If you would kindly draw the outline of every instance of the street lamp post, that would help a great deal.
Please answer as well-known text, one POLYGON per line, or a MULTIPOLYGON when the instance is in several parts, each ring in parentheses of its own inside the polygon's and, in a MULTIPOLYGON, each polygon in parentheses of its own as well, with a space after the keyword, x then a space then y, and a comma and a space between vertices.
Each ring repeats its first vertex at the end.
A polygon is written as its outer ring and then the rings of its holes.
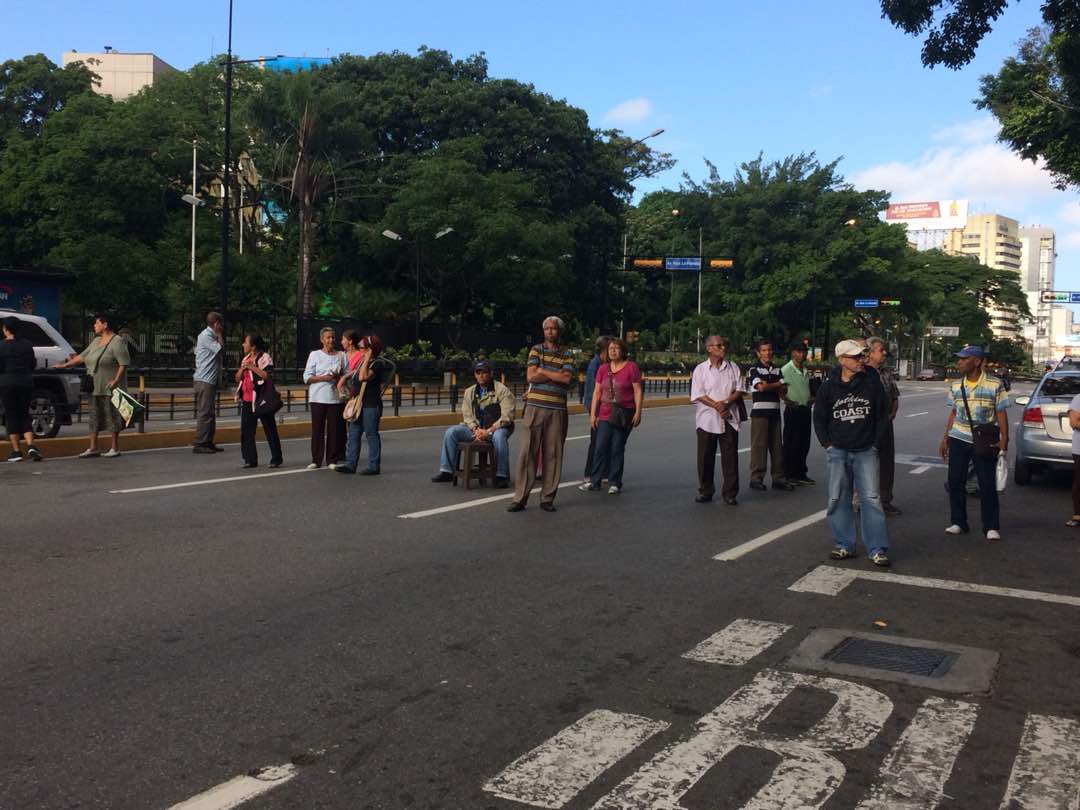
MULTIPOLYGON (((413 246, 415 259, 415 325, 414 330, 415 334, 414 345, 418 345, 420 337, 421 301, 420 268, 421 259, 420 254, 421 247, 419 239, 409 239, 390 229, 385 229, 381 235, 391 240, 413 246)), ((445 226, 432 235, 435 240, 440 239, 455 231, 453 227, 445 226)))
POLYGON ((191 238, 190 263, 191 281, 195 282, 196 246, 196 209, 206 204, 197 195, 197 141, 193 139, 192 176, 192 187, 191 194, 182 195, 182 200, 191 205, 192 214, 191 223, 191 238))

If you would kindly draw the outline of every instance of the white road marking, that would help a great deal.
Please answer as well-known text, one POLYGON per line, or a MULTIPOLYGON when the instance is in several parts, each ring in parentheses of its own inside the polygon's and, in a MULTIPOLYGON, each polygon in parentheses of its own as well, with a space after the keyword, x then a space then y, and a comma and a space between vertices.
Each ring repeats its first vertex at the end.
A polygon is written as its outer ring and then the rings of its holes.
MULTIPOLYGON (((593 806, 595 810, 641 810, 681 808, 680 801, 707 772, 739 746, 774 752, 780 759, 769 780, 743 808, 817 808, 828 801, 845 776, 845 766, 831 753, 866 748, 878 734, 894 708, 888 697, 872 688, 842 680, 811 675, 764 670, 696 724, 690 737, 667 747, 593 806), (806 731, 789 738, 775 736, 759 728, 780 703, 799 687, 818 689, 831 693, 837 698, 824 717, 806 731)), ((717 795, 723 795, 724 785, 716 785, 717 795)))
POLYGON ((929 454, 923 455, 917 455, 898 453, 895 457, 895 463, 907 466, 924 466, 945 468, 948 465, 938 456, 929 454))
POLYGON ((833 566, 822 565, 816 568, 788 587, 790 591, 836 596, 858 579, 902 585, 1014 598, 1080 607, 1080 597, 1074 596, 958 581, 853 569, 843 569, 833 566))
POLYGON ((683 655, 687 659, 707 663, 734 666, 742 666, 767 649, 785 633, 793 627, 790 625, 760 620, 739 618, 683 655))
POLYGON ((1080 806, 1080 788, 1077 781, 1077 774, 1080 769, 1080 723, 1074 720, 1053 716, 1029 714, 1026 720, 1017 756, 1014 762, 1005 796, 1000 806, 1002 810, 1021 808, 1025 810, 1077 810, 1080 806))
POLYGON ((822 510, 773 530, 763 535, 734 547, 713 557, 714 560, 723 561, 733 561, 793 532, 822 521, 826 515, 826 510, 822 510))
POLYGON ((519 758, 483 786, 483 790, 505 799, 544 808, 560 809, 602 773, 650 737, 666 729, 668 723, 630 714, 597 710, 591 712, 546 742, 519 758))
POLYGON ((918 475, 923 474, 929 470, 930 470, 932 465, 927 465, 923 464, 910 470, 910 474, 914 475, 918 475))
MULTIPOLYGON (((514 491, 506 494, 469 500, 459 503, 396 516, 403 519, 413 519, 430 517, 436 515, 480 506, 514 498, 514 491)), ((558 489, 582 484, 582 479, 560 483, 558 489)), ((543 487, 537 486, 530 491, 530 495, 540 492, 543 487)))
POLYGON ((172 806, 168 810, 228 810, 286 783, 298 774, 298 769, 291 764, 262 768, 257 774, 239 776, 206 791, 192 798, 172 806))
POLYGON ((588 439, 591 437, 588 435, 582 435, 578 436, 567 437, 565 441, 572 441, 584 439, 588 439))
POLYGON ((911 418, 924 415, 928 415, 930 413, 928 412, 916 412, 918 413, 907 414, 906 413, 905 418, 911 418))
POLYGON ((879 779, 872 787, 868 796, 857 806, 857 810, 934 810, 944 798, 944 788, 951 774, 960 750, 972 732, 977 718, 978 709, 975 704, 931 696, 924 702, 893 748, 887 755, 879 773, 879 779))
POLYGON ((144 487, 114 490, 110 490, 108 494, 129 494, 191 487, 238 481, 244 481, 310 472, 317 472, 321 470, 309 470, 305 468, 300 469, 282 470, 265 473, 233 476, 144 487))
MULTIPOLYGON (((741 454, 750 452, 751 448, 749 447, 738 449, 737 454, 741 454)), ((723 454, 719 450, 716 454, 717 457, 719 457, 723 454)))

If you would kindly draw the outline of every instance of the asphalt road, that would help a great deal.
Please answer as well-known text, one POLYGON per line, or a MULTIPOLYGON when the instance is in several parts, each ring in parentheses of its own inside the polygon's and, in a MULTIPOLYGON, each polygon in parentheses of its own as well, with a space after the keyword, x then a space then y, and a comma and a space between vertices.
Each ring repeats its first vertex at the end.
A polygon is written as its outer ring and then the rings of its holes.
MULTIPOLYGON (((1059 480, 1004 492, 1001 544, 970 536, 948 539, 943 467, 932 462, 944 419, 942 384, 906 385, 899 418, 896 502, 905 514, 889 521, 894 566, 883 579, 865 557, 833 565, 827 529, 815 516, 826 506, 822 451, 811 451, 811 475, 821 483, 792 493, 747 491, 747 454, 741 454, 743 489, 737 507, 697 504, 691 408, 650 409, 628 445, 625 491, 618 497, 562 489, 557 512, 506 513, 504 494, 432 484, 441 428, 383 433, 383 475, 364 477, 305 471, 306 440, 287 441, 283 470, 240 471, 238 449, 203 457, 181 449, 128 453, 115 460, 61 460, 0 466, 0 808, 213 808, 248 794, 245 808, 363 808, 682 807, 692 810, 743 807, 764 786, 773 799, 752 806, 866 807, 1075 808, 1080 791, 1080 583, 1080 538, 1062 527, 1070 511, 1066 482, 1059 480), (982 650, 995 657, 985 685, 944 692, 945 680, 893 682, 880 675, 830 674, 786 660, 814 630, 826 628, 982 650), (776 538, 753 549, 741 545, 772 532, 776 538)), ((577 480, 587 445, 584 420, 573 417, 563 481, 577 480)))

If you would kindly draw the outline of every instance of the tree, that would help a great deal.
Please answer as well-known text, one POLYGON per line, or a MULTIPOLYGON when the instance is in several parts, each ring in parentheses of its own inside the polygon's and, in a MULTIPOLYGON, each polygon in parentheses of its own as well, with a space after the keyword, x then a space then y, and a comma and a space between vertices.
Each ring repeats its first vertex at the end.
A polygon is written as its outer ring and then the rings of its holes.
POLYGON ((12 135, 37 136, 49 116, 60 111, 72 97, 91 92, 93 83, 99 78, 80 62, 60 68, 41 53, 26 56, 19 60, 8 60, 0 64, 0 149, 12 135))

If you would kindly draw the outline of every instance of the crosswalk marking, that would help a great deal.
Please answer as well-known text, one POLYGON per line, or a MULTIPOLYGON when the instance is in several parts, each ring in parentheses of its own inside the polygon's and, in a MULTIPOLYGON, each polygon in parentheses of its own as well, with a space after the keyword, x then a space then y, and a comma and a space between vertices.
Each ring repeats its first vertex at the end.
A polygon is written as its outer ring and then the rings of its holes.
POLYGON ((1080 722, 1060 717, 1030 714, 1027 718, 1004 798, 1000 806, 1002 810, 1077 810, 1080 806, 1080 785, 1077 775, 1080 770, 1080 722))
POLYGON ((686 659, 715 664, 734 666, 743 665, 767 649, 790 629, 790 625, 760 620, 739 618, 711 636, 683 655, 686 659))
POLYGON ((278 766, 264 768, 252 775, 239 776, 199 794, 192 798, 172 806, 168 810, 230 810, 251 799, 286 783, 296 776, 298 768, 290 763, 278 766))
POLYGON ((483 786, 484 790, 499 797, 539 807, 557 809, 562 807, 607 769, 650 737, 666 729, 670 724, 635 715, 598 710, 588 714, 549 740, 518 759, 483 786))
POLYGON ((883 763, 878 780, 871 789, 870 795, 857 806, 857 810, 931 810, 939 805, 944 796, 944 788, 951 774, 960 750, 974 729, 978 711, 977 705, 965 702, 934 697, 926 700, 883 763))

